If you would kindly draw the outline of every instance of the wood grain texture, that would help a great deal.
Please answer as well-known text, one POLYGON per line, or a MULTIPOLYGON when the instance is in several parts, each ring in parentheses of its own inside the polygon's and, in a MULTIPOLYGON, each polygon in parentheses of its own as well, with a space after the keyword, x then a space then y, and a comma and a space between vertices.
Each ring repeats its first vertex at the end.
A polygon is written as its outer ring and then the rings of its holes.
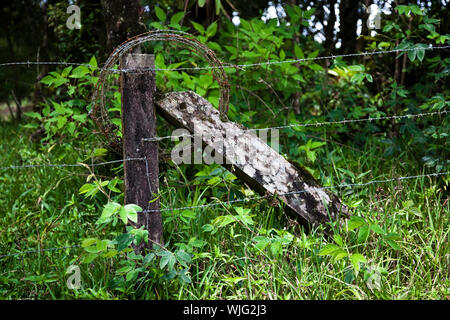
POLYGON ((334 194, 322 188, 319 184, 306 170, 296 167, 256 136, 254 131, 247 130, 241 125, 231 122, 221 122, 219 112, 206 100, 194 92, 172 92, 159 97, 156 102, 157 112, 175 126, 184 128, 202 139, 202 143, 214 149, 216 154, 223 156, 223 165, 256 191, 264 195, 279 195, 278 198, 284 202, 289 213, 294 213, 299 219, 301 223, 307 224, 318 225, 341 216, 347 216, 347 209, 334 194), (282 194, 301 191, 301 193, 285 195, 282 194))
MULTIPOLYGON (((125 161, 124 166, 125 204, 137 204, 145 210, 159 210, 160 206, 159 200, 148 203, 154 199, 154 194, 158 193, 159 185, 158 177, 159 173, 158 164, 158 142, 142 142, 143 138, 156 136, 156 113, 153 101, 156 89, 154 73, 150 72, 141 73, 122 73, 121 77, 122 97, 123 158, 145 158, 147 161, 125 161)), ((149 239, 158 243, 163 243, 162 217, 159 211, 149 213, 139 213, 137 227, 144 225, 149 233, 149 239)), ((143 68, 154 68, 154 56, 145 54, 129 54, 121 57, 121 67, 130 69, 143 68)), ((141 245, 137 250, 141 250, 141 245)))

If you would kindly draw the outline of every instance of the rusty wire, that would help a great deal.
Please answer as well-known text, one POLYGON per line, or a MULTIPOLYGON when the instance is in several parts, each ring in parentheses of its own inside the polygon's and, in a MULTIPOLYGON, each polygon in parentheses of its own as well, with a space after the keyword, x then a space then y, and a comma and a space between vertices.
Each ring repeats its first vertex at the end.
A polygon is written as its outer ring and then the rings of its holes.
MULTIPOLYGON (((118 134, 118 127, 112 123, 105 104, 105 95, 108 91, 108 77, 114 72, 113 67, 119 62, 121 57, 137 46, 144 43, 152 41, 164 41, 177 43, 191 50, 203 58, 210 64, 213 77, 218 83, 220 88, 220 94, 219 105, 220 117, 222 121, 228 121, 227 115, 229 106, 229 95, 230 85, 222 63, 211 49, 197 40, 189 34, 181 31, 173 30, 157 30, 138 35, 129 39, 117 47, 109 57, 103 67, 92 98, 92 108, 89 114, 101 131, 109 147, 121 154, 121 140, 118 134)), ((140 68, 135 70, 121 70, 128 72, 155 72, 147 68, 140 68)))

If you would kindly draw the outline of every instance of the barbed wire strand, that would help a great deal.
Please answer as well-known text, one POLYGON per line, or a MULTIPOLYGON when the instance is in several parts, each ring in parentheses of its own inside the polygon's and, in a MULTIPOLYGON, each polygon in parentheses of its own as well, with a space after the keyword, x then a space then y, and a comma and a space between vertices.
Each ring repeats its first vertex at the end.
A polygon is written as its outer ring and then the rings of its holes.
POLYGON ((70 246, 59 247, 40 249, 33 250, 29 250, 21 252, 10 254, 8 254, 0 255, 0 259, 7 257, 11 257, 26 254, 35 253, 49 251, 55 251, 67 249, 76 248, 80 248, 80 245, 74 245, 70 246))
POLYGON ((104 162, 91 164, 84 164, 80 163, 74 164, 43 164, 21 165, 16 165, 4 167, 0 167, 0 170, 17 169, 33 168, 50 167, 87 167, 85 166, 92 167, 102 166, 106 165, 120 163, 126 161, 142 161, 146 159, 144 158, 128 158, 124 159, 116 160, 104 162))
MULTIPOLYGON (((365 183, 342 184, 334 186, 321 187, 318 189, 329 189, 336 188, 353 187, 357 187, 366 186, 379 183, 383 183, 406 180, 409 179, 415 179, 427 177, 432 177, 445 175, 449 175, 450 172, 446 172, 442 173, 436 173, 420 175, 410 176, 405 176, 401 177, 382 180, 375 180, 365 183)), ((206 205, 190 206, 174 208, 166 208, 158 210, 145 210, 138 213, 149 213, 165 211, 174 211, 194 209, 198 209, 221 205, 227 205, 235 203, 245 202, 264 199, 274 197, 266 195, 265 196, 251 197, 249 198, 232 200, 224 202, 219 202, 207 204, 206 205)), ((25 254, 35 253, 49 251, 54 251, 75 248, 80 248, 80 245, 72 245, 74 246, 69 246, 50 248, 43 249, 37 250, 29 250, 17 253, 0 255, 0 259, 8 257, 12 257, 25 254)), ((278 194, 276 196, 282 196, 298 194, 303 193, 308 191, 306 190, 299 190, 301 191, 296 191, 278 194)))
MULTIPOLYGON (((270 127, 262 128, 248 129, 244 132, 261 131, 279 129, 284 129, 298 127, 317 127, 321 126, 342 124, 364 122, 370 122, 377 121, 394 119, 399 120, 397 119, 413 118, 431 116, 446 114, 450 113, 450 110, 439 111, 431 112, 416 114, 398 115, 377 117, 372 117, 357 119, 348 119, 337 121, 331 121, 312 123, 300 123, 281 126, 270 127)), ((184 134, 179 135, 175 135, 158 137, 147 138, 141 139, 146 142, 157 141, 175 138, 185 137, 189 137, 202 136, 202 134, 184 134)))
MULTIPOLYGON (((318 189, 331 189, 335 188, 356 187, 366 186, 374 184, 383 183, 413 179, 446 175, 450 175, 450 172, 445 172, 441 173, 436 173, 420 175, 410 176, 405 176, 401 177, 382 180, 375 180, 365 183, 361 183, 343 184, 332 186, 318 187, 318 189)), ((231 204, 251 201, 274 197, 274 195, 264 195, 266 196, 248 197, 250 198, 232 200, 223 202, 210 203, 204 205, 190 206, 174 208, 165 208, 158 210, 144 210, 139 213, 148 213, 164 211, 174 211, 206 208, 214 206, 222 205, 227 205, 231 204)), ((302 190, 298 191, 295 191, 284 193, 277 194, 277 196, 282 196, 299 194, 304 193, 309 191, 306 190, 302 190)))
MULTIPOLYGON (((391 116, 385 116, 376 118, 372 117, 360 119, 348 119, 340 121, 333 121, 313 123, 294 124, 282 126, 251 129, 249 129, 244 132, 259 131, 290 128, 295 127, 321 126, 338 124, 362 122, 366 121, 370 122, 393 119, 398 119, 422 117, 446 114, 450 113, 450 110, 443 110, 445 111, 440 111, 417 114, 410 114, 398 116, 397 115, 391 116)), ((4 167, 0 167, 0 170, 33 168, 48 167, 87 167, 85 166, 94 167, 119 163, 126 161, 143 161, 147 158, 126 158, 128 159, 123 159, 91 164, 83 164, 79 163, 75 164, 43 164, 21 165, 16 165, 4 167)), ((141 139, 144 141, 149 142, 175 138, 188 137, 202 136, 202 134, 182 134, 180 135, 174 135, 159 137, 147 138, 141 139)))
MULTIPOLYGON (((348 54, 327 56, 280 61, 271 61, 258 63, 237 65, 230 64, 226 64, 220 67, 213 66, 207 67, 183 68, 164 69, 158 68, 140 68, 138 72, 149 71, 173 71, 204 70, 222 68, 237 68, 244 69, 250 67, 278 64, 294 63, 326 59, 334 59, 342 57, 351 57, 404 52, 415 50, 430 50, 450 48, 450 46, 443 46, 441 47, 413 48, 388 50, 348 54)), ((439 114, 445 114, 450 111, 440 111, 418 114, 412 114, 400 116, 388 116, 376 118, 353 119, 315 123, 294 124, 269 128, 255 129, 249 129, 249 131, 254 131, 298 127, 317 126, 358 122, 367 121, 374 121, 392 119, 397 119, 428 116, 439 114)), ((0 167, 0 170, 29 168, 50 167, 92 167, 118 163, 125 161, 147 160, 144 158, 128 158, 126 159, 116 160, 94 164, 46 164, 0 167)), ((450 174, 449 172, 400 177, 382 180, 375 180, 365 183, 342 184, 334 186, 319 187, 321 189, 327 189, 366 186, 379 183, 383 183, 413 179, 446 175, 450 174)), ((190 206, 175 208, 165 208, 157 210, 145 210, 140 213, 146 213, 166 211, 175 211, 193 209, 198 209, 221 205, 227 205, 235 203, 264 199, 271 196, 262 196, 246 198, 195 206, 190 206)), ((0 66, 25 65, 69 65, 84 66, 94 68, 99 68, 89 64, 64 62, 18 62, 0 63, 0 66)), ((0 255, 0 258, 11 257, 26 254, 49 251, 54 251, 81 247, 77 245, 60 247, 35 250, 31 250, 10 254, 0 255)), ((308 192, 305 190, 296 191, 278 194, 277 196, 286 196, 308 192)), ((184 135, 178 136, 171 136, 142 139, 145 141, 156 141, 184 135)), ((106 70, 117 72, 134 72, 134 70, 121 69, 115 69, 111 68, 106 70)))
POLYGON ((244 69, 252 67, 268 65, 287 64, 291 64, 310 61, 332 59, 350 57, 365 56, 405 52, 423 50, 436 50, 449 49, 450 45, 442 46, 419 47, 399 49, 372 51, 373 52, 368 51, 357 53, 344 54, 324 56, 288 60, 282 61, 271 61, 247 64, 237 64, 226 63, 221 67, 214 66, 196 67, 170 68, 143 68, 135 69, 100 68, 87 63, 75 63, 63 61, 59 62, 45 62, 35 61, 13 62, 0 63, 0 67, 4 66, 21 65, 64 65, 68 66, 72 65, 77 66, 84 66, 97 69, 101 71, 105 70, 115 72, 131 73, 135 72, 156 71, 178 71, 201 70, 208 70, 221 68, 228 69, 244 69))

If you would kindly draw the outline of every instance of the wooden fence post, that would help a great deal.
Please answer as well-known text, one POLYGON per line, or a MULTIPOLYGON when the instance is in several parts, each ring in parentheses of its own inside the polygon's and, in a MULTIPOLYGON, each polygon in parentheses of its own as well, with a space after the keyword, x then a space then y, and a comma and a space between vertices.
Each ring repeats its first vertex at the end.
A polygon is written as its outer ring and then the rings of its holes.
MULTIPOLYGON (((158 193, 159 185, 158 177, 159 173, 158 162, 158 145, 156 141, 146 142, 141 139, 156 136, 156 115, 155 106, 153 101, 156 90, 155 73, 147 70, 142 72, 125 72, 121 74, 123 151, 124 159, 133 158, 143 158, 143 161, 124 161, 125 204, 137 204, 145 210, 158 210, 154 212, 138 213, 137 227, 145 226, 150 240, 147 247, 152 248, 152 242, 163 244, 163 230, 159 199, 154 200, 154 195, 158 193)), ((154 56, 147 54, 128 54, 121 57, 120 64, 122 69, 154 68, 154 56)), ((142 244, 134 249, 140 253, 146 244, 142 244)))

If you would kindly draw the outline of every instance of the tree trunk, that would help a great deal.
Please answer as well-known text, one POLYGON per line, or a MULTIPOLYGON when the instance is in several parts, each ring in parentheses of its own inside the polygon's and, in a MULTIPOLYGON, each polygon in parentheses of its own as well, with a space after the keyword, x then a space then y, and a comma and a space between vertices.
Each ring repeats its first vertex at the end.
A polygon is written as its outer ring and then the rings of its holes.
POLYGON ((360 17, 359 14, 360 0, 349 0, 343 1, 341 0, 339 6, 340 22, 338 38, 340 38, 341 42, 340 52, 344 54, 351 53, 355 52, 357 44, 356 40, 357 36, 356 32, 357 28, 357 22, 360 17))
POLYGON ((116 47, 131 37, 146 31, 145 25, 141 21, 142 12, 143 12, 138 0, 101 0, 107 33, 107 51, 110 52, 116 47))
MULTIPOLYGON (((38 50, 37 61, 50 61, 49 56, 49 30, 48 26, 47 5, 45 2, 42 7, 42 12, 43 16, 42 21, 42 39, 41 44, 38 50)), ((33 111, 40 113, 41 109, 41 103, 43 100, 43 96, 41 80, 48 72, 48 65, 43 65, 41 66, 37 65, 38 74, 34 86, 33 99, 32 97, 33 105, 33 111)))
MULTIPOLYGON (((330 13, 327 19, 326 18, 327 23, 326 27, 324 24, 324 33, 325 39, 324 46, 327 51, 326 55, 327 54, 334 52, 335 41, 334 36, 336 19, 336 15, 335 8, 336 0, 328 0, 327 2, 330 13)), ((323 21, 322 24, 324 23, 323 21)))

